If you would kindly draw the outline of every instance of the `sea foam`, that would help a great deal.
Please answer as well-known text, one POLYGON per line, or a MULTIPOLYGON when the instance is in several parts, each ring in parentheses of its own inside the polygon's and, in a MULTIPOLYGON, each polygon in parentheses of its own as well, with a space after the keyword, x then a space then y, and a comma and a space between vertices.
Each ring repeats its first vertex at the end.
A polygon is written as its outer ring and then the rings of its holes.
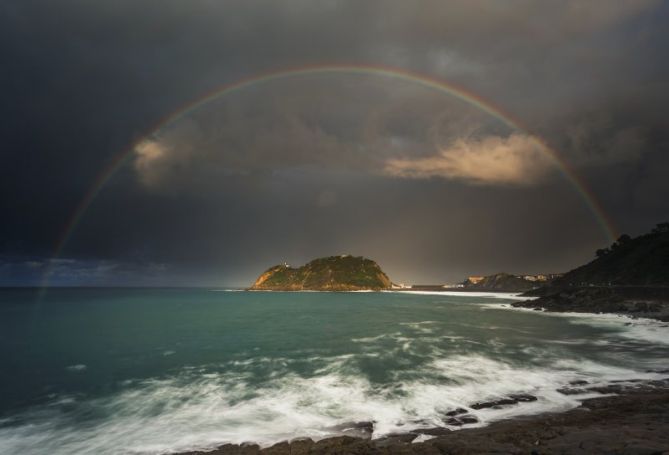
MULTIPOLYGON (((250 374, 204 374, 196 369, 183 371, 175 377, 128 382, 120 393, 92 400, 68 400, 67 407, 76 411, 69 416, 62 412, 63 403, 56 403, 48 410, 31 411, 20 417, 29 420, 30 424, 0 428, 0 453, 106 454, 121 453, 155 454, 213 447, 226 442, 237 443, 252 441, 266 446, 278 441, 303 436, 317 439, 336 434, 331 428, 346 421, 375 421, 374 437, 426 427, 444 426, 444 413, 459 407, 467 408, 476 402, 496 399, 516 393, 528 393, 538 397, 537 401, 498 409, 468 410, 479 419, 478 427, 499 419, 551 411, 563 411, 578 406, 580 397, 560 394, 555 390, 571 381, 587 379, 593 384, 606 382, 607 378, 639 378, 639 372, 588 362, 561 362, 550 368, 521 367, 478 355, 436 358, 425 366, 425 379, 401 380, 391 386, 372 384, 362 376, 347 373, 355 356, 347 355, 327 359, 326 364, 315 376, 306 377, 285 373, 259 387, 254 385, 250 374), (77 417, 94 409, 102 417, 82 428, 76 424, 77 417)), ((650 379, 658 375, 645 374, 650 379)))

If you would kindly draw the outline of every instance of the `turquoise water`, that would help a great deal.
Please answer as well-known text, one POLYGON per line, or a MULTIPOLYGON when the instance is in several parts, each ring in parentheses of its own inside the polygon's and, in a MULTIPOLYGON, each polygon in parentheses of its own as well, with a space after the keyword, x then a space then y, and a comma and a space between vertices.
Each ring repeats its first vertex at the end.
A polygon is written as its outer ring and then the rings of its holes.
POLYGON ((482 423, 515 415, 573 408, 580 397, 560 395, 556 389, 576 379, 602 384, 612 380, 660 377, 649 371, 669 368, 669 329, 660 323, 607 316, 564 316, 508 308, 513 299, 474 295, 386 293, 285 293, 179 289, 55 289, 39 300, 31 290, 0 290, 0 453, 96 453, 158 453, 215 446, 227 442, 254 441, 265 444, 297 436, 324 437, 334 432, 331 426, 348 421, 375 420, 375 436, 417 427, 443 425, 443 414, 453 408, 514 393, 531 393, 539 400, 504 409, 485 409, 474 412, 482 423))

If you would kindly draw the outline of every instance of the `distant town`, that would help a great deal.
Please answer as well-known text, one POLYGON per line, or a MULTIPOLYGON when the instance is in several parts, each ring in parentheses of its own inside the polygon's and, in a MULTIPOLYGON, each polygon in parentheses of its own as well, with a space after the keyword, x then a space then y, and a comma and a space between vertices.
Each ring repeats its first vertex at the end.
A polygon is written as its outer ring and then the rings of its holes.
POLYGON ((473 275, 469 276, 461 282, 457 283, 433 285, 423 284, 393 284, 393 289, 405 289, 424 290, 429 289, 433 290, 440 289, 446 289, 459 290, 472 289, 505 288, 511 284, 514 289, 520 287, 528 289, 550 282, 564 275, 560 273, 540 274, 515 274, 499 273, 492 275, 473 275))

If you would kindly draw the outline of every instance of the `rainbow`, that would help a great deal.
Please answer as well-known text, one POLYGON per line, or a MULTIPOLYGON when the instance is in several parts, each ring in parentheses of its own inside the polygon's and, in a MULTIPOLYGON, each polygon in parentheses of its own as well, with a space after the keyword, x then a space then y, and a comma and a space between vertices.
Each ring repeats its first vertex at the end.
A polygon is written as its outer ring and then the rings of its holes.
MULTIPOLYGON (((517 118, 467 89, 446 81, 422 74, 403 69, 386 66, 358 64, 324 64, 280 69, 250 76, 219 87, 182 106, 160 120, 148 131, 126 149, 114 157, 108 165, 96 178, 89 190, 76 208, 61 235, 54 251, 53 258, 58 258, 81 220, 100 192, 120 168, 131 158, 136 147, 147 137, 157 134, 160 130, 186 116, 211 101, 254 86, 297 76, 328 74, 352 74, 380 76, 413 83, 459 99, 489 114, 513 129, 523 131, 535 140, 540 149, 557 165, 565 178, 577 192, 601 229, 608 241, 612 242, 617 237, 615 228, 590 190, 574 168, 543 140, 530 133, 517 118)), ((50 274, 48 270, 42 284, 47 287, 50 274)))

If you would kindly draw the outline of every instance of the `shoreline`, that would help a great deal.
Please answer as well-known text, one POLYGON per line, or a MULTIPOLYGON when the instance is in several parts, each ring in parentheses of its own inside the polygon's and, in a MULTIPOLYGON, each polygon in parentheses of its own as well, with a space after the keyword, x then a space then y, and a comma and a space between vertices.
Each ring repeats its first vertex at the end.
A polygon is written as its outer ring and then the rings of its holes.
MULTIPOLYGON (((579 407, 562 412, 552 412, 494 421, 487 425, 467 428, 466 410, 455 410, 445 414, 452 419, 461 419, 462 429, 453 430, 445 427, 433 427, 386 435, 372 440, 373 422, 353 422, 341 425, 341 434, 314 441, 308 437, 279 442, 267 447, 261 447, 254 443, 224 444, 214 449, 198 451, 179 452, 178 455, 240 455, 265 454, 269 455, 324 454, 483 454, 487 453, 534 454, 572 453, 591 454, 661 454, 669 452, 669 376, 659 380, 632 380, 601 386, 590 386, 582 381, 577 381, 559 391, 567 395, 593 392, 600 396, 584 396, 579 407)), ((505 399, 478 404, 484 406, 513 406, 532 399, 531 395, 517 397, 518 401, 509 404, 505 399)), ((669 374, 669 369, 657 373, 669 374)))
POLYGON ((565 312, 599 314, 610 314, 626 316, 633 318, 642 318, 653 319, 669 323, 669 287, 651 287, 613 286, 601 287, 590 286, 586 287, 552 288, 542 289, 524 294, 535 299, 511 303, 512 306, 552 312, 565 312))

